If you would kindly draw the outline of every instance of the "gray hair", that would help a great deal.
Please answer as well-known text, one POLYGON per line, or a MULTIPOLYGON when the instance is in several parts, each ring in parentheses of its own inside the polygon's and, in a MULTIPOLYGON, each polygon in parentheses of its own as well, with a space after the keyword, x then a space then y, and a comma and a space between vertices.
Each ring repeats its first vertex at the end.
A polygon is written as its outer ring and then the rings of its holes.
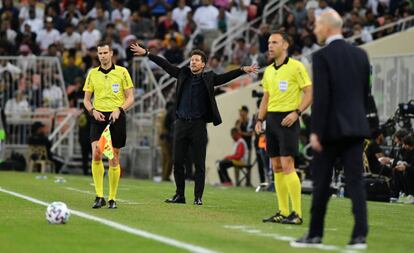
POLYGON ((340 15, 334 10, 330 10, 323 12, 318 18, 319 21, 324 23, 333 28, 337 29, 341 29, 343 25, 343 21, 340 15))

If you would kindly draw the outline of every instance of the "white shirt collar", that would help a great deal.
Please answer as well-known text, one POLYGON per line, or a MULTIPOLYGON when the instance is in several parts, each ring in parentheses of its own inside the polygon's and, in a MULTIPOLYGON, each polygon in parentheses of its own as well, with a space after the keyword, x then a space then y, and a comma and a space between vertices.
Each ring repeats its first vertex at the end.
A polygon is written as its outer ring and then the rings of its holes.
POLYGON ((336 40, 340 40, 344 38, 342 34, 338 34, 330 36, 326 39, 326 43, 325 44, 327 45, 336 40))

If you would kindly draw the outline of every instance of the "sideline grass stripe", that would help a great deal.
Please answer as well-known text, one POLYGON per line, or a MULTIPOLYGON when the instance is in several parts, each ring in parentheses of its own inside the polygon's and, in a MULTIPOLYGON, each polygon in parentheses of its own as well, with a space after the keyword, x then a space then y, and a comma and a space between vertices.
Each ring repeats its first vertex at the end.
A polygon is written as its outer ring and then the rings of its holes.
MULTIPOLYGON (((71 213, 74 215, 103 224, 116 229, 122 231, 142 237, 150 239, 179 248, 187 250, 191 252, 200 253, 218 253, 218 252, 211 250, 198 246, 187 243, 182 242, 177 240, 162 236, 151 233, 138 229, 127 226, 122 224, 98 217, 82 212, 71 209, 71 213)), ((1 192, 23 199, 40 205, 47 206, 49 205, 49 203, 27 196, 23 195, 16 192, 10 191, 0 187, 0 192, 1 192)))

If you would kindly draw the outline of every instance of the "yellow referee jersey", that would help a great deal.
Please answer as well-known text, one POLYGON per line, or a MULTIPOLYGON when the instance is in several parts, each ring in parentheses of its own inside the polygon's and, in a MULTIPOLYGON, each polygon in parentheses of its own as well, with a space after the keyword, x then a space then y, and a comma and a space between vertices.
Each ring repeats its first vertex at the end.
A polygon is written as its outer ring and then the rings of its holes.
POLYGON ((262 81, 263 91, 269 93, 269 98, 267 110, 269 112, 285 112, 297 110, 301 102, 302 96, 301 92, 303 88, 311 85, 311 80, 303 64, 295 59, 287 57, 283 64, 277 67, 275 64, 269 65, 265 70, 262 81))
POLYGON ((93 106, 96 110, 104 112, 111 112, 118 108, 122 106, 125 101, 124 90, 131 88, 133 88, 132 80, 126 68, 116 65, 112 65, 111 69, 105 70, 100 67, 97 67, 90 70, 87 76, 83 90, 93 93, 94 99, 93 106))

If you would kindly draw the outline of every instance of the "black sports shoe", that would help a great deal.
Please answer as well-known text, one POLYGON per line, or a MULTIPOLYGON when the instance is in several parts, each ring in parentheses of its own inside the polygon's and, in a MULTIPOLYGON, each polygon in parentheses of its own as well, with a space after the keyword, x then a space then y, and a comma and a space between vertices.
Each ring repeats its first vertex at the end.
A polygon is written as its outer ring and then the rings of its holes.
POLYGON ((103 198, 99 197, 96 197, 95 199, 94 206, 93 204, 92 208, 96 209, 106 205, 105 199, 102 197, 103 198))
POLYGON ((284 224, 301 225, 303 222, 302 218, 294 211, 289 215, 289 216, 279 222, 283 224, 284 224))
POLYGON ((195 198, 194 203, 194 205, 203 205, 202 200, 202 198, 195 198))
POLYGON ((292 247, 299 248, 305 248, 314 247, 316 248, 322 245, 322 238, 317 236, 315 237, 310 237, 307 235, 304 236, 296 240, 290 242, 290 246, 292 247))
POLYGON ((346 248, 348 249, 355 250, 363 250, 367 249, 366 237, 360 236, 358 237, 352 238, 350 242, 348 244, 346 248))
POLYGON ((270 217, 262 219, 263 222, 267 222, 280 223, 284 218, 285 220, 286 216, 282 215, 279 210, 276 214, 270 217))
POLYGON ((111 200, 108 201, 108 208, 112 209, 116 209, 117 207, 116 202, 115 201, 111 199, 111 200))
POLYGON ((186 203, 185 198, 184 196, 178 195, 177 194, 175 195, 171 198, 165 200, 166 203, 172 203, 185 204, 186 203))

